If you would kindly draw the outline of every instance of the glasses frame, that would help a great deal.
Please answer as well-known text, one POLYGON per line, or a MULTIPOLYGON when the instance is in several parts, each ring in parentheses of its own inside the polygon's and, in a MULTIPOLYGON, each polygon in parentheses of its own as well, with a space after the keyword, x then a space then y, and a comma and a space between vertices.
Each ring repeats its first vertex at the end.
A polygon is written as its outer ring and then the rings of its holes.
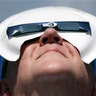
POLYGON ((38 33, 41 32, 45 31, 46 28, 53 28, 59 32, 66 32, 64 33, 69 32, 75 32, 80 33, 78 32, 83 33, 85 33, 91 35, 91 30, 89 22, 79 21, 58 21, 54 22, 44 22, 34 23, 24 24, 13 26, 7 28, 7 34, 8 38, 17 37, 26 35, 32 33, 30 34, 34 34, 33 35, 38 33), (65 25, 61 27, 60 24, 65 25), (36 30, 32 30, 32 28, 34 29, 36 30))

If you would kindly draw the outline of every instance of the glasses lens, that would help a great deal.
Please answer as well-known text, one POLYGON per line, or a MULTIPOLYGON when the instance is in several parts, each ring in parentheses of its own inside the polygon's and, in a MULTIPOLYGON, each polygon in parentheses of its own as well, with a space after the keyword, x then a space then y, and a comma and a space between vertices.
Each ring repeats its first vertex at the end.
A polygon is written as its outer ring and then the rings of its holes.
POLYGON ((30 33, 34 32, 37 32, 41 30, 42 29, 41 25, 37 24, 23 24, 25 25, 21 25, 19 28, 21 33, 27 33, 32 32, 30 33))
POLYGON ((62 22, 58 24, 58 28, 63 31, 78 31, 79 29, 79 24, 74 22, 62 22))
POLYGON ((41 25, 37 23, 38 24, 34 23, 36 24, 32 23, 34 24, 26 24, 14 26, 8 28, 7 33, 7 34, 9 38, 12 37, 16 36, 25 35, 29 33, 33 34, 40 31, 42 28, 42 26, 41 25))
POLYGON ((90 34, 91 34, 91 31, 90 26, 88 22, 58 22, 58 28, 62 31, 69 31, 73 32, 71 31, 76 32, 84 32, 90 34))

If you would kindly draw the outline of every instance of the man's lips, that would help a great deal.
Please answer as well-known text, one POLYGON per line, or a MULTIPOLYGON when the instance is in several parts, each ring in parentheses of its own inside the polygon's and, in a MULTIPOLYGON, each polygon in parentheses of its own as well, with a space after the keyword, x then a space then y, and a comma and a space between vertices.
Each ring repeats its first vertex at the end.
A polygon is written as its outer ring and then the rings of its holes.
POLYGON ((57 46, 58 47, 54 46, 56 47, 52 46, 48 48, 44 48, 46 49, 44 51, 40 51, 42 52, 38 55, 37 59, 44 55, 48 53, 50 54, 51 52, 55 52, 52 54, 57 53, 58 53, 64 56, 66 56, 63 54, 65 54, 64 50, 60 50, 62 49, 60 48, 57 46))
POLYGON ((39 55, 41 56, 47 53, 51 52, 58 53, 63 55, 60 51, 56 50, 49 50, 45 51, 43 54, 39 55))

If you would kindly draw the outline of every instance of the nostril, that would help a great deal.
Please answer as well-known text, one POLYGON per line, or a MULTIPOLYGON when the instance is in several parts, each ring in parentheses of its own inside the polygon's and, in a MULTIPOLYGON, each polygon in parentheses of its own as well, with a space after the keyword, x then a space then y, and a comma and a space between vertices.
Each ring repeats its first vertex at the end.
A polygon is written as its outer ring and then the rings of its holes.
POLYGON ((47 44, 45 43, 49 40, 48 39, 46 36, 44 39, 43 37, 42 43, 47 44))
POLYGON ((54 39, 57 43, 58 42, 61 40, 57 37, 54 37, 54 39))

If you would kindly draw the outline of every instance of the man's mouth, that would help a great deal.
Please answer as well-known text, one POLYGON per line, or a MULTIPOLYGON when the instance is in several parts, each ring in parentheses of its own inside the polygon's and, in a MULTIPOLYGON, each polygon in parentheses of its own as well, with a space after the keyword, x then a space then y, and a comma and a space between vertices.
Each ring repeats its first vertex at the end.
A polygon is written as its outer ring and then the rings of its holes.
MULTIPOLYGON (((37 59, 38 59, 42 56, 44 56, 48 54, 50 55, 51 54, 52 55, 53 53, 53 56, 56 54, 58 54, 64 56, 64 54, 60 51, 56 49, 49 49, 45 51, 39 55, 37 59)), ((49 57, 50 57, 50 56, 49 55, 49 57)), ((54 58, 54 57, 53 57, 53 58, 54 58)))

